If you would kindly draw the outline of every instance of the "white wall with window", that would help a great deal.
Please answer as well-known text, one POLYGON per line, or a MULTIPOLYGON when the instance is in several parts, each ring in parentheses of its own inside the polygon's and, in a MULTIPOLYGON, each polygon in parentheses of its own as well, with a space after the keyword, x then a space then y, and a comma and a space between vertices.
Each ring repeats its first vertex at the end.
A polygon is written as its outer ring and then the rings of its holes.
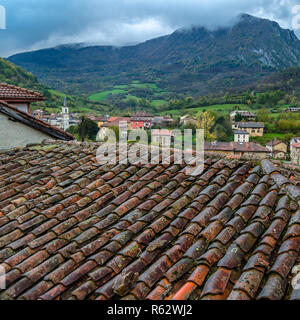
POLYGON ((242 143, 249 142, 249 136, 250 136, 248 132, 244 131, 246 132, 240 131, 235 131, 234 134, 234 141, 237 142, 242 143))

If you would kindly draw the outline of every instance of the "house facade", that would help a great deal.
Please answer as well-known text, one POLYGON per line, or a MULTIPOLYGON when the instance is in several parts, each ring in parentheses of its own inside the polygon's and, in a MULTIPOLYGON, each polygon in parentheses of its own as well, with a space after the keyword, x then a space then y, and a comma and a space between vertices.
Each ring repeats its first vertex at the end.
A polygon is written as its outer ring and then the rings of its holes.
POLYGON ((247 131, 249 133, 250 137, 259 137, 264 135, 264 123, 262 122, 237 122, 239 123, 235 123, 233 129, 238 129, 243 131, 247 131))
POLYGON ((107 136, 108 136, 109 130, 112 127, 118 127, 119 129, 119 134, 121 138, 126 139, 127 139, 128 131, 132 129, 131 128, 130 118, 124 117, 110 117, 108 121, 102 124, 99 131, 97 136, 97 140, 102 141, 104 141, 107 136))
POLYGON ((239 115, 244 119, 247 121, 255 121, 256 117, 256 114, 246 110, 236 110, 232 112, 231 111, 230 118, 232 122, 234 122, 237 115, 239 115))
POLYGON ((153 118, 152 124, 155 125, 170 125, 174 123, 174 120, 169 117, 163 117, 157 116, 153 118))
POLYGON ((245 142, 249 142, 249 136, 250 136, 248 132, 246 131, 239 130, 235 130, 234 133, 234 142, 244 143, 245 142))
POLYGON ((180 118, 180 124, 184 126, 192 125, 197 126, 198 122, 197 119, 188 115, 186 115, 180 118))
POLYGON ((130 119, 131 127, 133 130, 138 129, 150 129, 152 125, 153 120, 153 116, 150 114, 146 112, 136 112, 130 119))
POLYGON ((300 107, 290 107, 286 109, 285 112, 289 112, 298 113, 300 112, 300 107))
POLYGON ((89 116, 89 117, 92 121, 96 122, 99 128, 105 123, 109 120, 110 116, 109 118, 109 115, 103 116, 99 116, 97 117, 93 115, 89 116))
POLYGON ((288 146, 287 148, 287 144, 282 141, 278 140, 274 140, 267 143, 266 148, 268 148, 270 150, 272 158, 279 159, 286 159, 287 152, 288 146))
POLYGON ((171 143, 174 136, 173 132, 170 130, 164 129, 158 130, 160 129, 154 129, 152 132, 152 143, 153 141, 156 145, 157 144, 165 146, 169 146, 171 143))
POLYGON ((291 162, 296 165, 300 165, 300 143, 296 143, 291 145, 291 162))

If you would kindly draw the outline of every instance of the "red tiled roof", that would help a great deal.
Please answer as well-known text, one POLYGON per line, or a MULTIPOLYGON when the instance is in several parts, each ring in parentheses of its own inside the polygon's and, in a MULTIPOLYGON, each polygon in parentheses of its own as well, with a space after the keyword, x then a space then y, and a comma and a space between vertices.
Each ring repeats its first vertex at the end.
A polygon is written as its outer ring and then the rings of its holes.
POLYGON ((156 136, 154 135, 165 136, 172 136, 173 134, 172 130, 164 129, 153 129, 152 134, 152 135, 156 136))
POLYGON ((47 134, 56 139, 67 140, 74 140, 74 137, 70 134, 43 121, 27 113, 22 111, 11 105, 5 102, 0 100, 0 113, 2 113, 26 125, 34 128, 47 134))
POLYGON ((296 143, 294 144, 291 145, 296 148, 300 148, 300 143, 296 143))
POLYGON ((130 121, 130 118, 128 117, 110 117, 108 121, 109 122, 117 122, 126 121, 130 121))
POLYGON ((9 101, 26 101, 30 102, 39 101, 45 100, 44 99, 43 95, 37 92, 23 88, 22 88, 4 83, 0 83, 0 100, 9 101))
POLYGON ((299 299, 299 291, 290 286, 294 275, 292 268, 300 264, 300 213, 298 203, 300 199, 300 189, 280 173, 280 169, 267 160, 258 163, 235 160, 206 158, 204 173, 194 177, 186 174, 185 165, 174 164, 122 165, 101 165, 96 162, 95 155, 98 144, 61 143, 49 144, 0 155, 0 260, 6 271, 7 289, 0 292, 0 299, 99 299, 201 299, 205 300, 226 299, 241 300, 262 299, 299 299))
POLYGON ((236 142, 208 142, 206 143, 205 144, 205 150, 208 151, 226 151, 247 152, 265 152, 269 153, 271 151, 257 143, 249 142, 242 143, 236 142))
POLYGON ((133 117, 153 117, 150 113, 146 112, 136 112, 136 113, 131 116, 133 117))
POLYGON ((135 113, 135 114, 131 116, 130 120, 133 121, 151 121, 153 120, 153 116, 150 114, 146 112, 139 112, 135 113))
POLYGON ((270 147, 275 146, 277 145, 285 142, 278 140, 273 140, 275 141, 271 141, 267 143, 267 146, 272 146, 270 147))

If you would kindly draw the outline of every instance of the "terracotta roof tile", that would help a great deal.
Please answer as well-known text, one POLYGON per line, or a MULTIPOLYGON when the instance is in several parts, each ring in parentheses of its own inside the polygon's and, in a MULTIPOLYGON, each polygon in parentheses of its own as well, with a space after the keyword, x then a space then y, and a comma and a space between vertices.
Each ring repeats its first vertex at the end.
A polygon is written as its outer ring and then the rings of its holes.
POLYGON ((39 101, 44 100, 43 95, 37 92, 30 90, 11 85, 4 83, 0 83, 0 100, 9 101, 19 101, 17 100, 33 102, 34 101, 39 101))
POLYGON ((195 177, 186 176, 182 165, 98 165, 94 157, 97 144, 56 142, 48 151, 28 147, 10 154, 0 153, 0 187, 1 191, 0 212, 0 262, 7 271, 7 289, 0 292, 0 299, 96 299, 100 300, 111 299, 202 299, 206 300, 299 299, 299 292, 293 289, 291 282, 296 275, 295 267, 299 265, 300 237, 300 216, 298 206, 300 189, 284 176, 279 167, 268 161, 255 161, 247 162, 238 160, 206 158, 204 173, 195 177))

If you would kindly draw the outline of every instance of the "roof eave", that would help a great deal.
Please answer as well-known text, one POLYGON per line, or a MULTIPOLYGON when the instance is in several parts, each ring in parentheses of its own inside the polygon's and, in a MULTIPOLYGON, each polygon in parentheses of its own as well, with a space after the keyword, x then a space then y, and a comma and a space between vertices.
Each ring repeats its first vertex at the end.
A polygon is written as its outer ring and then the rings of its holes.
POLYGON ((0 112, 17 121, 24 124, 29 126, 50 136, 61 140, 68 141, 75 140, 74 136, 64 131, 54 127, 45 122, 30 115, 26 113, 3 101, 0 101, 0 112))

